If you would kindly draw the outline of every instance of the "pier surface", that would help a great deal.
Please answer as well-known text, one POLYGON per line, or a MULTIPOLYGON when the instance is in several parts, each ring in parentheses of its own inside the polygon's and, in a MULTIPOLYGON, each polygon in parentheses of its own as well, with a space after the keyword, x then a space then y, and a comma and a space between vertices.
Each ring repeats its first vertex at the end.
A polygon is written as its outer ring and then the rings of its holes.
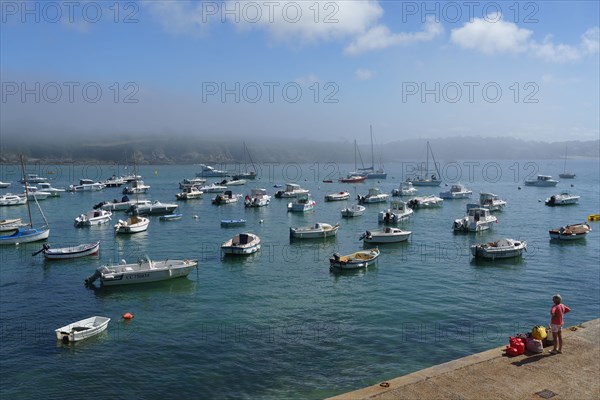
POLYGON ((563 353, 554 355, 549 353, 552 347, 545 347, 542 354, 526 354, 514 357, 504 356, 504 346, 428 368, 372 386, 334 397, 335 400, 360 399, 415 399, 426 400, 435 399, 472 400, 489 399, 541 399, 550 398, 554 400, 565 399, 600 399, 600 319, 595 319, 571 328, 563 329, 563 353))

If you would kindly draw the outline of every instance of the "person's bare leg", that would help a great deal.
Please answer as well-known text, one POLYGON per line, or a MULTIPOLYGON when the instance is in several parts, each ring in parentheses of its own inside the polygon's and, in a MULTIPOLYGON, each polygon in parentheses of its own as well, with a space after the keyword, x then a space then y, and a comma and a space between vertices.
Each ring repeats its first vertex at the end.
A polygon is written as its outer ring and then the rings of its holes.
POLYGON ((558 333, 558 352, 561 353, 562 351, 563 342, 562 339, 562 333, 560 330, 558 333))
POLYGON ((558 332, 552 332, 553 340, 553 351, 555 352, 559 350, 557 350, 558 342, 558 332))

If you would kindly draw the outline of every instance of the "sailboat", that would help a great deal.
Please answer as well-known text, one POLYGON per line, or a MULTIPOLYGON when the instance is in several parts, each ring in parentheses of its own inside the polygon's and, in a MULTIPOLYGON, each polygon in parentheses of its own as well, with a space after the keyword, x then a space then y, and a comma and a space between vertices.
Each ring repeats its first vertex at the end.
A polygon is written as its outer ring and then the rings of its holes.
MULTIPOLYGON (((34 199, 43 218, 45 223, 46 224, 39 228, 34 228, 30 206, 30 202, 26 203, 28 208, 29 224, 23 227, 17 227, 16 231, 10 235, 4 236, 0 236, 0 245, 5 245, 25 243, 33 242, 48 239, 50 231, 48 223, 35 196, 32 198, 34 199)), ((21 165, 23 173, 23 179, 27 198, 29 195, 27 181, 24 164, 23 156, 21 154, 21 165)))
MULTIPOLYGON (((150 222, 149 218, 139 216, 136 208, 134 215, 130 216, 127 220, 118 220, 118 223, 114 226, 115 230, 115 234, 131 234, 146 231, 150 222)), ((134 176, 136 176, 136 169, 135 156, 133 161, 134 167, 134 176)), ((139 206, 138 192, 135 192, 136 198, 136 202, 139 206)))
POLYGON ((426 163, 425 176, 422 176, 415 179, 407 178, 407 182, 412 182, 413 186, 440 186, 441 182, 439 170, 433 154, 433 153, 428 140, 427 145, 427 159, 426 163), (435 169, 435 174, 429 176, 429 156, 430 152, 432 158, 435 169))
POLYGON ((560 178, 565 179, 574 179, 576 175, 576 174, 571 172, 567 172, 566 168, 567 154, 567 145, 565 149, 564 166, 563 173, 560 173, 559 176, 560 178))
POLYGON ((348 173, 347 177, 345 178, 340 177, 338 181, 342 183, 359 183, 364 182, 366 179, 365 173, 361 172, 362 169, 357 168, 357 154, 361 159, 362 164, 362 157, 359 152, 356 140, 354 140, 355 160, 355 167, 354 171, 348 173))
POLYGON ((243 179, 252 180, 256 179, 257 175, 256 171, 256 167, 254 163, 248 150, 245 142, 243 142, 244 148, 244 165, 246 168, 246 164, 247 165, 245 161, 246 155, 247 155, 249 159, 252 166, 252 171, 248 172, 241 172, 238 174, 232 176, 233 181, 234 180, 241 180, 243 179))
POLYGON ((374 154, 373 137, 372 126, 370 126, 371 151, 372 162, 370 167, 362 168, 358 169, 366 173, 365 175, 366 179, 387 179, 387 174, 382 167, 376 170, 374 166, 374 154))

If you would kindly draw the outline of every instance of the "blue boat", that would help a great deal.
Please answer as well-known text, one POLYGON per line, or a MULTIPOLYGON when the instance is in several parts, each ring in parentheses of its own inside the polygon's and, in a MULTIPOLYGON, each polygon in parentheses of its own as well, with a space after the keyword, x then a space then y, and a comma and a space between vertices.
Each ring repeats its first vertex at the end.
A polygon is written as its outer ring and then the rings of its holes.
POLYGON ((179 220, 182 218, 183 214, 179 214, 171 214, 160 216, 159 219, 163 221, 168 221, 179 220))
POLYGON ((246 220, 242 219, 232 219, 228 220, 221 220, 221 227, 236 227, 243 226, 246 224, 246 220))

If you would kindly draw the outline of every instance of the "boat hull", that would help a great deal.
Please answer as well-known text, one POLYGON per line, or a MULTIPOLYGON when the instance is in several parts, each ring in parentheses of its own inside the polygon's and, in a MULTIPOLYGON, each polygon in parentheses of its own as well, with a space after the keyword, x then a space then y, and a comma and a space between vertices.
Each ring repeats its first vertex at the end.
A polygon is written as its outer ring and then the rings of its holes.
POLYGON ((199 264, 195 261, 187 260, 182 261, 178 260, 169 261, 153 262, 153 267, 149 269, 136 267, 140 264, 129 264, 112 267, 108 267, 110 272, 104 272, 100 271, 100 281, 102 286, 114 286, 135 284, 155 282, 169 280, 186 276, 199 264))
POLYGON ((96 335, 102 332, 107 328, 110 318, 97 316, 79 321, 57 329, 55 331, 57 339, 66 343, 80 341, 96 335))
POLYGON ((339 227, 338 225, 325 229, 317 229, 295 228, 290 228, 290 237, 296 239, 321 239, 331 237, 336 237, 339 227))
POLYGON ((406 241, 410 238, 412 232, 405 231, 401 233, 391 233, 373 232, 369 235, 365 236, 363 240, 365 243, 380 244, 398 243, 406 241))
POLYGON ((0 236, 0 245, 7 245, 34 242, 44 240, 49 237, 50 229, 21 228, 17 228, 17 231, 11 235, 7 236, 0 236))
POLYGON ((45 249, 43 252, 45 258, 50 260, 65 259, 70 259, 77 258, 94 255, 98 253, 100 246, 100 241, 92 244, 64 248, 52 249, 45 249))
POLYGON ((520 257, 526 249, 527 246, 525 242, 512 242, 512 246, 507 245, 498 247, 493 247, 494 243, 471 245, 471 251, 472 255, 477 258, 490 259, 500 259, 520 257))

